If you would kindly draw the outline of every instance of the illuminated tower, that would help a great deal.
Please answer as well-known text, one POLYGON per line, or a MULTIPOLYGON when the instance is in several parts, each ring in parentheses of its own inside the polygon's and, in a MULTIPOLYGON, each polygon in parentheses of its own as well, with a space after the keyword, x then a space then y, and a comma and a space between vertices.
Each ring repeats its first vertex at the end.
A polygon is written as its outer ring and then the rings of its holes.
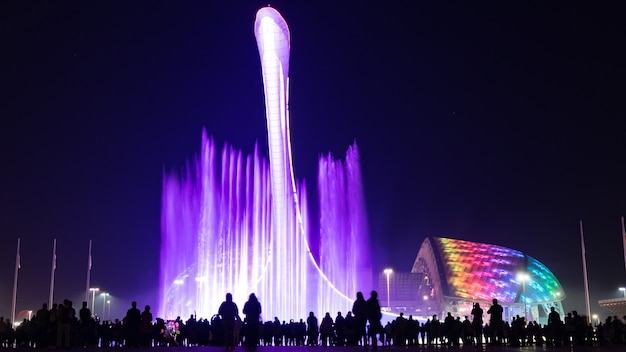
POLYGON ((272 201, 272 233, 270 281, 278 288, 278 297, 270 300, 279 304, 273 311, 290 314, 298 313, 306 315, 310 310, 322 313, 349 310, 359 286, 371 289, 367 244, 368 240, 357 150, 356 145, 349 149, 345 163, 339 162, 330 157, 320 159, 319 185, 322 221, 319 246, 321 254, 318 262, 312 255, 307 239, 305 197, 298 194, 298 189, 305 190, 297 184, 293 173, 288 109, 290 33, 287 24, 278 11, 268 6, 258 11, 255 22, 255 34, 261 62, 264 86, 268 134, 272 201))
POLYGON ((305 285, 310 285, 307 281, 311 265, 307 260, 307 252, 298 206, 296 183, 293 176, 288 111, 288 81, 290 38, 288 26, 278 11, 269 6, 258 10, 255 22, 255 34, 261 62, 264 86, 269 149, 273 217, 272 222, 271 269, 268 275, 272 275, 275 286, 279 288, 289 288, 284 292, 275 292, 276 295, 286 295, 277 301, 280 307, 275 307, 274 312, 306 312, 305 305, 310 298, 306 297, 305 285))
POLYGON ((292 167, 288 109, 289 30, 283 18, 273 8, 263 8, 257 12, 255 31, 261 62, 264 86, 269 146, 269 163, 259 154, 259 147, 248 157, 226 144, 220 152, 211 138, 203 130, 201 151, 181 173, 164 174, 161 221, 161 236, 160 315, 169 318, 196 314, 200 317, 210 317, 215 314, 226 292, 232 293, 235 302, 242 304, 253 291, 262 303, 264 320, 305 318, 311 310, 320 317, 327 312, 349 311, 359 285, 367 292, 371 287, 369 273, 364 271, 369 260, 367 246, 368 241, 364 201, 362 192, 358 151, 355 144, 349 148, 345 161, 335 159, 330 155, 321 157, 318 178, 320 213, 319 236, 313 235, 313 246, 320 254, 315 259, 308 243, 308 202, 304 182, 296 182, 292 167))

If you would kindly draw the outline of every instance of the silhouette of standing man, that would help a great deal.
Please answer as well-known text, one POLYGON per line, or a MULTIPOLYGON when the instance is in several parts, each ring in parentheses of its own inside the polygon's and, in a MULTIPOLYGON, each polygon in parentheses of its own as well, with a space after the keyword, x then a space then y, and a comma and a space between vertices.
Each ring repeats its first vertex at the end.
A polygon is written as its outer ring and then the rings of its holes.
POLYGON ((367 320, 367 304, 362 292, 357 292, 357 297, 353 304, 352 311, 356 333, 355 331, 355 341, 358 346, 359 342, 363 341, 363 345, 367 346, 366 326, 367 320))
POLYGON ((369 335, 371 338, 371 342, 373 349, 377 349, 378 345, 376 338, 378 334, 383 334, 383 328, 380 321, 382 317, 381 308, 377 296, 378 296, 377 291, 373 290, 371 293, 371 297, 366 301, 367 312, 366 313, 367 319, 369 322, 369 335))
POLYGON ((483 309, 481 308, 479 303, 475 303, 471 311, 471 314, 473 318, 472 323, 472 327, 476 341, 475 341, 478 346, 482 346, 483 324, 483 309))
POLYGON ((225 342, 226 350, 234 350, 235 343, 239 343, 234 341, 233 337, 235 322, 235 317, 238 316, 238 307, 233 301, 231 293, 226 293, 226 300, 220 306, 218 312, 222 319, 222 325, 223 323, 225 342))
POLYGON ((139 330, 141 322, 141 313, 137 306, 137 302, 132 300, 130 309, 128 309, 127 313, 124 319, 124 324, 126 328, 127 338, 126 343, 128 347, 139 347, 139 330))
POLYGON ((498 304, 498 299, 492 299, 492 305, 487 312, 490 316, 490 324, 492 332, 492 340, 493 344, 498 345, 502 345, 503 329, 503 317, 502 319, 503 310, 502 306, 498 304))
POLYGON ((243 313, 246 315, 247 331, 246 341, 248 350, 256 350, 258 343, 259 323, 261 312, 262 312, 260 303, 254 293, 250 293, 249 300, 244 304, 243 313))

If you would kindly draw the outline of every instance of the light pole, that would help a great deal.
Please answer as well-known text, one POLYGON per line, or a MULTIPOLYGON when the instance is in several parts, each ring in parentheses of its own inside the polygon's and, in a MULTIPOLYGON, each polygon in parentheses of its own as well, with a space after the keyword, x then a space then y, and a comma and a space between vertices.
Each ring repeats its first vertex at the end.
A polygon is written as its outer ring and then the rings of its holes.
POLYGON ((526 292, 526 282, 529 278, 529 276, 527 272, 521 272, 517 274, 517 280, 522 282, 522 287, 523 295, 524 315, 524 316, 527 322, 528 321, 527 312, 526 299, 527 301, 526 292))
POLYGON ((620 287, 619 290, 623 292, 624 298, 626 298, 626 288, 624 287, 620 287))
POLYGON ((104 292, 100 294, 103 298, 103 306, 102 313, 102 317, 103 319, 105 315, 106 299, 107 301, 106 297, 109 296, 109 293, 104 292))
POLYGON ((107 320, 111 321, 110 320, 110 314, 111 304, 111 300, 107 300, 107 320))
POLYGON ((386 274, 387 288, 387 306, 389 311, 391 311, 390 300, 390 276, 393 272, 394 271, 390 268, 386 268, 388 269, 384 269, 384 274, 386 274))
POLYGON ((592 317, 593 321, 597 322, 596 323, 596 327, 599 323, 599 316, 597 314, 593 314, 592 317))
POLYGON ((99 288, 90 288, 89 291, 92 292, 91 312, 91 313, 94 317, 95 315, 94 307, 95 303, 95 295, 99 290, 99 288))

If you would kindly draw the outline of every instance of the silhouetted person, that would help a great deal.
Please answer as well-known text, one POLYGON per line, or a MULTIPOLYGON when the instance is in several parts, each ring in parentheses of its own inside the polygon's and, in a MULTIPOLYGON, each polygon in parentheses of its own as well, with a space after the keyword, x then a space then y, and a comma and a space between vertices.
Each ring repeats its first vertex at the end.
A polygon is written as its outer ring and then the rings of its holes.
POLYGON ((471 321, 469 320, 467 315, 465 315, 463 320, 462 323, 462 329, 461 334, 463 341, 463 345, 465 346, 469 346, 476 345, 476 341, 474 339, 475 335, 474 328, 471 321))
POLYGON ((318 321, 313 312, 310 312, 308 317, 307 320, 307 345, 310 346, 317 346, 318 344, 318 338, 319 334, 318 321))
POLYGON ((14 335, 14 331, 12 327, 11 320, 4 320, 4 317, 0 317, 0 347, 12 347, 15 339, 14 335))
POLYGON ((497 299, 492 299, 492 305, 487 312, 490 316, 491 338, 493 344, 500 345, 502 344, 503 330, 503 307, 499 304, 497 299))
POLYGON ((91 313, 90 309, 87 306, 87 302, 83 300, 81 309, 79 311, 79 317, 82 335, 81 334, 82 340, 82 344, 83 348, 92 344, 93 336, 94 334, 92 333, 93 329, 91 313))
POLYGON ((36 312, 36 316, 38 327, 37 348, 46 348, 48 345, 47 337, 48 333, 50 317, 50 313, 48 307, 46 303, 43 303, 41 308, 36 312))
POLYGON ((153 326, 152 325, 153 316, 150 310, 151 309, 149 305, 146 305, 143 312, 141 314, 140 331, 139 331, 141 338, 141 345, 145 347, 151 347, 153 326))
POLYGON ((139 330, 141 322, 141 313, 137 306, 137 302, 133 301, 131 304, 131 308, 127 310, 126 315, 124 319, 124 323, 126 334, 126 347, 139 347, 139 330))
POLYGON ((380 321, 382 317, 381 308, 377 296, 378 296, 377 291, 373 290, 370 297, 366 302, 366 317, 369 322, 369 336, 371 337, 371 341, 373 349, 377 349, 377 334, 383 334, 383 329, 382 325, 380 321))
POLYGON ((248 350, 254 350, 257 348, 259 336, 258 337, 259 329, 260 316, 262 312, 261 305, 258 300, 254 293, 251 293, 248 300, 244 305, 243 312, 246 316, 247 327, 246 336, 246 342, 248 350))
POLYGON ((358 346, 358 342, 364 340, 364 345, 367 346, 367 340, 366 333, 365 329, 367 320, 367 304, 364 298, 363 293, 359 291, 357 293, 357 297, 353 305, 352 310, 355 332, 356 343, 358 346))
POLYGON ((444 330, 446 333, 447 340, 447 344, 450 346, 455 346, 458 341, 458 340, 455 335, 455 319, 452 315, 451 312, 447 312, 447 316, 444 319, 444 330))
POLYGON ((75 318, 75 311, 72 306, 72 302, 66 299, 65 299, 62 305, 57 306, 57 316, 58 320, 57 331, 57 339, 56 343, 57 349, 61 349, 62 347, 68 349, 70 348, 71 338, 71 327, 73 322, 75 318))
MULTIPOLYGON (((576 310, 572 311, 574 328, 573 340, 574 346, 584 346, 585 344, 586 323, 583 317, 578 314, 576 310)), ((624 328, 618 329, 622 335, 624 334, 624 328)), ((622 340, 623 343, 623 336, 622 340)))
POLYGON ((51 308, 49 311, 49 325, 47 337, 48 347, 52 348, 56 347, 57 334, 58 326, 58 312, 59 312, 57 303, 53 303, 51 308))
POLYGON ((562 343, 561 342, 561 338, 563 331, 562 321, 561 320, 560 315, 555 309, 555 307, 551 307, 548 317, 547 329, 546 333, 547 337, 549 343, 553 343, 555 347, 561 347, 562 343))
POLYGON ((332 345, 332 341, 334 336, 333 324, 333 320, 329 313, 327 312, 321 322, 319 328, 320 338, 322 342, 322 346, 328 346, 332 345))
POLYGON ((339 346, 344 346, 345 344, 345 318, 343 317, 341 312, 338 312, 334 322, 334 329, 336 337, 336 345, 339 346))
POLYGON ((407 325, 407 321, 405 317, 403 312, 400 312, 399 316, 395 319, 393 323, 395 327, 394 331, 393 342, 394 340, 394 345, 399 346, 406 346, 407 325))
POLYGON ((87 306, 87 302, 83 300, 81 309, 79 311, 79 319, 81 323, 89 323, 89 322, 91 319, 91 314, 90 310, 87 306))
POLYGON ((479 303, 475 303, 471 311, 472 319, 472 328, 474 336, 476 340, 476 345, 482 345, 483 325, 483 309, 481 308, 479 303))
MULTIPOLYGON (((417 345, 418 343, 419 329, 419 323, 418 321, 414 319, 412 315, 409 315, 409 319, 407 321, 407 333, 408 345, 417 345)), ((375 348, 373 349, 376 349, 376 345, 375 348)))
POLYGON ((8 331, 9 326, 2 316, 0 316, 0 348, 3 347, 7 347, 6 342, 8 331))
POLYGON ((238 309, 237 305, 233 301, 231 293, 226 293, 226 300, 221 304, 219 308, 218 313, 221 317, 221 321, 224 329, 224 333, 226 350, 234 350, 235 342, 233 338, 233 335, 235 323, 235 317, 239 315, 238 309))

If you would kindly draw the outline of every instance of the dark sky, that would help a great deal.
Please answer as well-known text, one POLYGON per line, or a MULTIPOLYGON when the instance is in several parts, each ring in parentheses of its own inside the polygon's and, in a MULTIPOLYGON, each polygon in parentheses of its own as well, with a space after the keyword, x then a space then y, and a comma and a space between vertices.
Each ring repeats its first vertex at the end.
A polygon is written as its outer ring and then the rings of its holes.
MULTIPOLYGON (((290 98, 294 166, 297 177, 315 184, 318 155, 330 152, 340 158, 355 139, 360 147, 370 232, 376 251, 376 271, 388 266, 400 271, 409 271, 422 241, 426 236, 443 236, 502 245, 520 250, 544 262, 562 282, 567 296, 564 309, 585 312, 579 221, 584 220, 592 313, 609 314, 595 305, 599 299, 619 297, 618 287, 626 285, 620 218, 626 211, 625 153, 626 27, 620 2, 546 2, 272 1, 291 29, 290 98)), ((48 300, 52 243, 58 239, 55 301, 67 297, 79 303, 84 295, 89 238, 93 240, 92 284, 113 295, 112 315, 121 316, 132 300, 157 306, 161 184, 164 170, 177 170, 198 152, 203 126, 221 144, 226 141, 249 153, 257 140, 266 155, 267 142, 261 74, 253 27, 256 10, 267 2, 193 1, 3 1, 0 5, 0 143, 2 170, 0 174, 0 315, 10 316, 17 237, 22 241, 17 310, 35 309, 48 300)))

